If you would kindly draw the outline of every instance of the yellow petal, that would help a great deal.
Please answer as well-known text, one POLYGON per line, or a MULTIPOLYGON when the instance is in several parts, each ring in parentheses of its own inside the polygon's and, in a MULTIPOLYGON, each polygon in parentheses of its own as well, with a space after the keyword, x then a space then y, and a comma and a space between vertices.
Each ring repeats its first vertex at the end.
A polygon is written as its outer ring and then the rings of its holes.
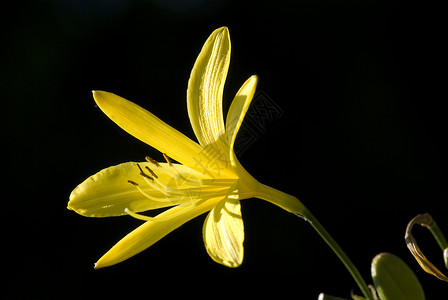
POLYGON ((243 243, 244 239, 244 227, 241 214, 240 200, 228 197, 227 198, 219 202, 215 208, 210 212, 205 221, 203 229, 203 235, 204 241, 207 251, 213 260, 228 267, 237 267, 242 264, 244 253, 243 243))
POLYGON ((123 261, 133 256, 146 249, 174 230, 190 220, 212 209, 221 198, 213 198, 202 203, 196 206, 194 205, 186 207, 182 207, 178 206, 170 209, 156 217, 153 221, 148 221, 127 235, 116 244, 105 254, 101 257, 95 265, 96 269, 113 265, 123 261))
POLYGON ((111 119, 123 129, 138 139, 166 154, 172 158, 194 169, 198 169, 197 162, 194 158, 203 150, 201 146, 165 123, 151 113, 139 106, 121 97, 111 93, 100 91, 94 91, 93 95, 96 102, 103 112, 111 119))
POLYGON ((195 134, 200 144, 204 146, 214 143, 224 136, 225 132, 222 109, 222 100, 224 85, 230 61, 230 39, 228 30, 225 26, 214 31, 206 41, 193 67, 188 84, 187 97, 188 114, 195 134))
POLYGON ((258 77, 254 75, 249 78, 240 88, 232 102, 227 115, 226 122, 226 130, 230 145, 230 148, 233 149, 234 142, 239 129, 243 121, 245 115, 249 107, 254 95, 258 81, 258 77))
POLYGON ((149 167, 158 176, 156 184, 145 178, 150 183, 147 183, 136 163, 130 162, 107 168, 90 177, 75 188, 71 194, 68 208, 82 215, 92 217, 103 217, 123 215, 126 208, 136 212, 182 204, 190 204, 197 201, 201 197, 203 192, 197 182, 206 178, 201 174, 183 165, 175 164, 174 166, 178 174, 173 174, 173 168, 164 163, 159 164, 159 167, 155 167, 152 163, 144 162, 138 164, 149 177, 153 175, 145 168, 149 167))

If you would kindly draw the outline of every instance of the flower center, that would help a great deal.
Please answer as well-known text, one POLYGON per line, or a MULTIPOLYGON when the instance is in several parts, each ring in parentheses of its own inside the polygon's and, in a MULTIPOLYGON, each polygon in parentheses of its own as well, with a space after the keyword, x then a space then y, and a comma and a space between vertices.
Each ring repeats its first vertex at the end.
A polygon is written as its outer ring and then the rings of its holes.
MULTIPOLYGON (((146 162, 142 163, 136 163, 136 170, 143 181, 138 182, 128 179, 128 183, 132 185, 146 198, 152 201, 163 203, 163 206, 186 206, 198 204, 211 198, 221 195, 225 196, 230 186, 234 183, 235 179, 222 179, 210 178, 201 174, 182 165, 172 163, 169 157, 163 153, 166 163, 160 163, 149 157, 145 157, 146 162)), ((153 218, 137 214, 126 207, 125 212, 133 217, 144 220, 152 220, 153 218)))

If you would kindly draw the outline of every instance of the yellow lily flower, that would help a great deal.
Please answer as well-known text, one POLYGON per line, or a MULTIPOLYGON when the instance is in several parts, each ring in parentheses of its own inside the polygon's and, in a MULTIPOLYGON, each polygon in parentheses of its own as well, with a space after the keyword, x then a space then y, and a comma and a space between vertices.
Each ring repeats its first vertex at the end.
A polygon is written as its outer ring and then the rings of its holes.
POLYGON ((254 94, 258 80, 256 76, 250 77, 241 87, 230 106, 225 123, 223 118, 222 105, 223 90, 230 60, 230 39, 228 29, 223 27, 214 31, 206 41, 195 63, 188 83, 187 100, 189 118, 199 143, 193 141, 146 110, 123 98, 108 92, 94 91, 93 96, 97 104, 106 115, 127 132, 163 153, 166 162, 162 163, 147 157, 145 162, 129 162, 107 168, 90 177, 74 189, 67 207, 84 216, 99 217, 130 215, 145 222, 122 239, 97 261, 95 268, 110 266, 126 260, 149 247, 169 233, 190 220, 209 211, 203 227, 203 237, 206 249, 213 260, 228 267, 238 267, 243 261, 244 229, 239 200, 256 197, 269 201, 292 213, 302 214, 305 208, 297 198, 259 183, 241 165, 234 154, 233 147, 236 136, 254 94), (171 207, 153 218, 139 214, 139 212, 166 207, 171 207), (179 162, 174 164, 169 157, 179 162))

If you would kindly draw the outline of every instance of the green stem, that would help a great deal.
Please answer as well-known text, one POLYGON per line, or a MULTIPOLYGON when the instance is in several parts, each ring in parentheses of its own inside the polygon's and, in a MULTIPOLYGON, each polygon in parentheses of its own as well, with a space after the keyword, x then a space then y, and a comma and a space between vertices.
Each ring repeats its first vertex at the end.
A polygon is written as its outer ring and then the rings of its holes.
POLYGON ((301 202, 297 198, 267 186, 260 184, 257 188, 257 193, 255 197, 266 200, 308 221, 311 225, 329 246, 342 262, 352 276, 366 298, 370 300, 374 300, 371 292, 361 275, 353 263, 337 243, 326 230, 301 202))
POLYGON ((314 216, 309 210, 304 216, 299 216, 305 218, 317 232, 339 258, 350 273, 354 279, 363 294, 366 298, 370 300, 374 300, 371 292, 363 278, 360 273, 356 267, 350 259, 338 244, 327 231, 314 216))
POLYGON ((442 251, 448 248, 448 242, 435 221, 433 221, 433 223, 429 226, 427 227, 434 237, 442 250, 442 251))
POLYGON ((433 223, 429 226, 427 226, 428 230, 430 231, 440 247, 444 254, 444 260, 446 268, 448 268, 448 243, 444 235, 440 229, 435 221, 433 219, 433 223))

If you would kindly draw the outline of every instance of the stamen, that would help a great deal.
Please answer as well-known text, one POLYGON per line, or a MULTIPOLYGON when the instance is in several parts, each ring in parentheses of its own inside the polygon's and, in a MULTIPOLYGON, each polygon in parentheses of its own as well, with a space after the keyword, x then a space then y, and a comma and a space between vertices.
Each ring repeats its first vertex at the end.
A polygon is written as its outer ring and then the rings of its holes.
POLYGON ((149 194, 143 190, 137 182, 128 179, 128 183, 132 184, 144 197, 152 201, 164 203, 169 203, 172 205, 177 205, 186 206, 192 204, 198 200, 216 196, 217 193, 221 193, 226 191, 229 188, 225 186, 218 187, 216 186, 203 186, 194 188, 190 187, 177 189, 169 187, 160 182, 158 179, 150 180, 145 177, 142 177, 148 185, 155 190, 163 194, 159 196, 149 194))
POLYGON ((173 165, 172 164, 171 169, 174 170, 175 176, 173 176, 179 179, 183 182, 185 182, 190 185, 197 186, 201 185, 201 181, 200 179, 188 178, 184 177, 175 167, 175 165, 173 165))
MULTIPOLYGON (((128 180, 129 183, 135 186, 135 187, 142 195, 150 200, 157 202, 168 203, 172 205, 177 205, 184 202, 190 202, 185 200, 187 199, 192 200, 192 195, 188 195, 187 198, 185 193, 178 190, 171 189, 172 192, 168 190, 170 188, 166 187, 167 190, 161 189, 160 187, 156 187, 157 185, 149 180, 147 182, 150 186, 154 188, 158 191, 162 193, 165 197, 161 197, 153 196, 147 193, 134 181, 128 180)), ((210 197, 216 193, 216 191, 213 191, 210 196, 210 197)), ((145 178, 144 177, 145 181, 148 179, 145 178)))
POLYGON ((174 170, 176 176, 177 174, 177 177, 182 179, 183 181, 187 181, 187 179, 179 173, 172 163, 171 159, 164 153, 162 153, 170 168, 171 166, 172 170, 174 170))
POLYGON ((158 178, 158 177, 155 172, 154 172, 147 166, 145 166, 145 168, 148 172, 152 173, 151 174, 154 178, 158 178))
MULTIPOLYGON (((181 167, 183 165, 174 164, 164 152, 163 155, 168 164, 160 164, 148 156, 144 157, 146 161, 158 167, 163 176, 160 178, 149 166, 136 163, 141 177, 149 187, 142 186, 142 182, 138 183, 132 180, 128 180, 128 183, 133 185, 139 191, 141 195, 150 200, 161 203, 166 203, 162 206, 169 206, 174 205, 187 206, 195 203, 200 200, 215 196, 225 192, 231 184, 228 180, 204 179, 195 178, 194 174, 184 173, 179 172, 177 166, 181 167)), ((136 218, 141 219, 146 221, 154 219, 146 216, 138 217, 138 215, 128 209, 127 213, 136 218)), ((157 217, 157 220, 162 220, 170 218, 170 216, 157 217)), ((184 170, 182 167, 180 170, 184 170)))
MULTIPOLYGON (((166 216, 160 216, 160 214, 155 217, 151 217, 139 214, 134 212, 128 208, 125 208, 124 212, 133 217, 140 220, 147 221, 155 221, 153 222, 159 221, 163 221, 174 218, 181 214, 185 212, 184 210, 181 210, 174 213, 170 215, 166 216)), ((187 208, 185 209, 189 210, 192 208, 187 208)))
MULTIPOLYGON (((128 180, 128 184, 129 183, 135 186, 138 191, 145 197, 153 201, 160 202, 167 202, 167 199, 164 198, 160 198, 154 197, 150 195, 145 192, 139 187, 138 183, 134 182, 135 181, 128 180)), ((170 201, 172 200, 171 198, 170 201)))
POLYGON ((145 178, 152 180, 153 180, 153 178, 146 174, 137 162, 137 165, 140 171, 140 175, 144 177, 145 178))
POLYGON ((169 157, 164 153, 162 153, 164 157, 172 171, 174 171, 174 175, 172 172, 173 177, 178 178, 185 182, 188 182, 189 184, 196 185, 201 185, 201 180, 196 179, 186 178, 177 170, 169 157))
POLYGON ((146 156, 145 159, 146 161, 151 163, 155 165, 156 167, 160 167, 160 164, 155 160, 148 156, 146 156))
POLYGON ((155 219, 152 217, 146 216, 136 213, 132 211, 128 208, 125 208, 124 212, 133 217, 140 220, 147 221, 152 221, 155 219))
POLYGON ((171 159, 164 153, 162 153, 169 166, 171 167, 172 165, 171 159))
MULTIPOLYGON (((144 173, 143 178, 148 185, 168 197, 173 195, 171 195, 171 194, 176 191, 168 187, 164 184, 162 183, 158 180, 158 176, 154 173, 155 177, 153 178, 152 178, 143 172, 139 165, 141 172, 140 174, 144 173)), ((151 173, 153 173, 152 171, 151 169, 151 173)))
POLYGON ((168 192, 167 194, 167 189, 166 185, 164 185, 157 179, 152 180, 154 181, 147 180, 149 179, 144 178, 145 181, 149 186, 162 193, 166 196, 169 196, 168 192))

